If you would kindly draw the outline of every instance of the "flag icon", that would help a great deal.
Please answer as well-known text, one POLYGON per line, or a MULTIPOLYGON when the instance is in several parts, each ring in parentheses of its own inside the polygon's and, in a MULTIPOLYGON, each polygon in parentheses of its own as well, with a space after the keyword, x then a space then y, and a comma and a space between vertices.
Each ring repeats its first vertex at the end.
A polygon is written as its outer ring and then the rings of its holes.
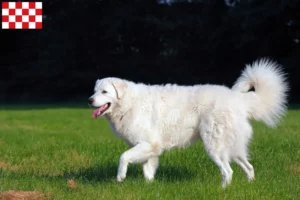
POLYGON ((2 2, 2 29, 42 29, 42 2, 2 2))

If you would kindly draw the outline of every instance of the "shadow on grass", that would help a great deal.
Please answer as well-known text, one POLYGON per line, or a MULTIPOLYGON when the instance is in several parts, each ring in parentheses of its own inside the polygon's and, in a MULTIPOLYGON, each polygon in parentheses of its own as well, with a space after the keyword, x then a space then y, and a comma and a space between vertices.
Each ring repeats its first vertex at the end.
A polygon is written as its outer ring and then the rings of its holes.
POLYGON ((188 180, 193 179, 193 172, 184 166, 175 166, 169 165, 167 166, 163 166, 159 167, 157 172, 156 177, 157 180, 170 181, 170 182, 188 180))
MULTIPOLYGON (((10 179, 14 180, 18 180, 23 179, 28 181, 32 179, 34 180, 41 179, 44 181, 49 181, 53 182, 62 181, 65 183, 68 183, 65 181, 72 179, 79 180, 83 184, 116 182, 117 168, 117 164, 113 163, 107 163, 103 165, 98 165, 90 168, 84 169, 74 172, 66 172, 62 175, 38 175, 30 173, 24 173, 10 172, 9 175, 10 179)), ((154 179, 157 181, 166 182, 172 182, 190 180, 194 177, 193 173, 183 166, 160 166, 154 179)), ((143 174, 141 165, 134 164, 129 166, 126 179, 132 180, 136 181, 141 182, 145 181, 143 174)), ((0 169, 0 177, 4 175, 4 172, 0 169)), ((63 185, 67 187, 67 184, 63 185)))
MULTIPOLYGON (((75 172, 67 172, 64 174, 64 178, 73 178, 78 179, 83 181, 88 181, 107 182, 116 179, 118 164, 110 162, 112 163, 106 163, 102 165, 97 165, 93 167, 85 169, 80 170, 75 172)), ((182 166, 160 166, 155 176, 155 180, 164 181, 169 181, 171 182, 185 180, 189 180, 193 178, 192 172, 187 169, 186 167, 182 166)), ((142 168, 140 164, 131 164, 128 168, 127 174, 127 178, 132 179, 139 179, 144 180, 142 168)))

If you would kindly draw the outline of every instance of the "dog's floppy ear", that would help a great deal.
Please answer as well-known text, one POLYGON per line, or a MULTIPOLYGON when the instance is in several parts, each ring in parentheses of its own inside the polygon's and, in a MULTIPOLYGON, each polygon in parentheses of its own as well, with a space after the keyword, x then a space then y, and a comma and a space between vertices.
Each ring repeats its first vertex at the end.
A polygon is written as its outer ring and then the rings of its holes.
POLYGON ((94 91, 96 92, 97 89, 101 81, 100 79, 97 79, 94 86, 94 91))
POLYGON ((127 86, 126 82, 124 80, 118 79, 113 79, 112 78, 111 83, 115 89, 117 94, 118 99, 121 99, 124 95, 125 91, 126 93, 127 86))

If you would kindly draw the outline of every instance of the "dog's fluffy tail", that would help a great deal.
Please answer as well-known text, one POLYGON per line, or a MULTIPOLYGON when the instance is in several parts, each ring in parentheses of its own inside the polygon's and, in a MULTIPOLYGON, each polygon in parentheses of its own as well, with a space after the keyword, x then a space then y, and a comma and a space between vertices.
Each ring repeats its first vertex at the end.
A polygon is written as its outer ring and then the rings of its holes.
POLYGON ((287 97, 288 85, 284 74, 278 64, 267 59, 262 59, 255 62, 251 65, 247 65, 233 87, 232 86, 232 90, 241 92, 245 93, 245 100, 248 106, 248 117, 254 119, 263 121, 267 125, 271 127, 275 127, 280 120, 280 118, 284 115, 286 111, 287 97), (250 92, 248 91, 254 87, 255 92, 250 92))

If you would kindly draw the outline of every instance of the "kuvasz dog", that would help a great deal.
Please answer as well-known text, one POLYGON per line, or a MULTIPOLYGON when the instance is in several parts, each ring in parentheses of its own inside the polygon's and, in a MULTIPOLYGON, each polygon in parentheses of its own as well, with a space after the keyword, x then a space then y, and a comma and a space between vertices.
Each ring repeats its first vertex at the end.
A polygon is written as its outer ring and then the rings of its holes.
POLYGON ((286 110, 286 101, 288 86, 285 77, 277 63, 264 59, 260 59, 245 68, 232 88, 223 86, 206 84, 207 85, 181 86, 172 84, 160 85, 147 85, 116 78, 106 78, 96 81, 93 94, 89 99, 89 105, 96 108, 91 115, 95 118, 102 116, 108 121, 115 135, 123 139, 131 148, 123 153, 120 157, 117 175, 117 182, 125 180, 128 164, 133 163, 142 163, 145 180, 153 180, 159 163, 159 157, 164 151, 177 147, 186 147, 199 139, 203 141, 206 152, 218 167, 222 176, 222 188, 231 183, 233 172, 229 162, 236 162, 246 174, 249 181, 254 180, 254 168, 248 161, 248 154, 247 147, 253 132, 249 120, 253 119, 262 121, 270 127, 275 127, 286 110))

